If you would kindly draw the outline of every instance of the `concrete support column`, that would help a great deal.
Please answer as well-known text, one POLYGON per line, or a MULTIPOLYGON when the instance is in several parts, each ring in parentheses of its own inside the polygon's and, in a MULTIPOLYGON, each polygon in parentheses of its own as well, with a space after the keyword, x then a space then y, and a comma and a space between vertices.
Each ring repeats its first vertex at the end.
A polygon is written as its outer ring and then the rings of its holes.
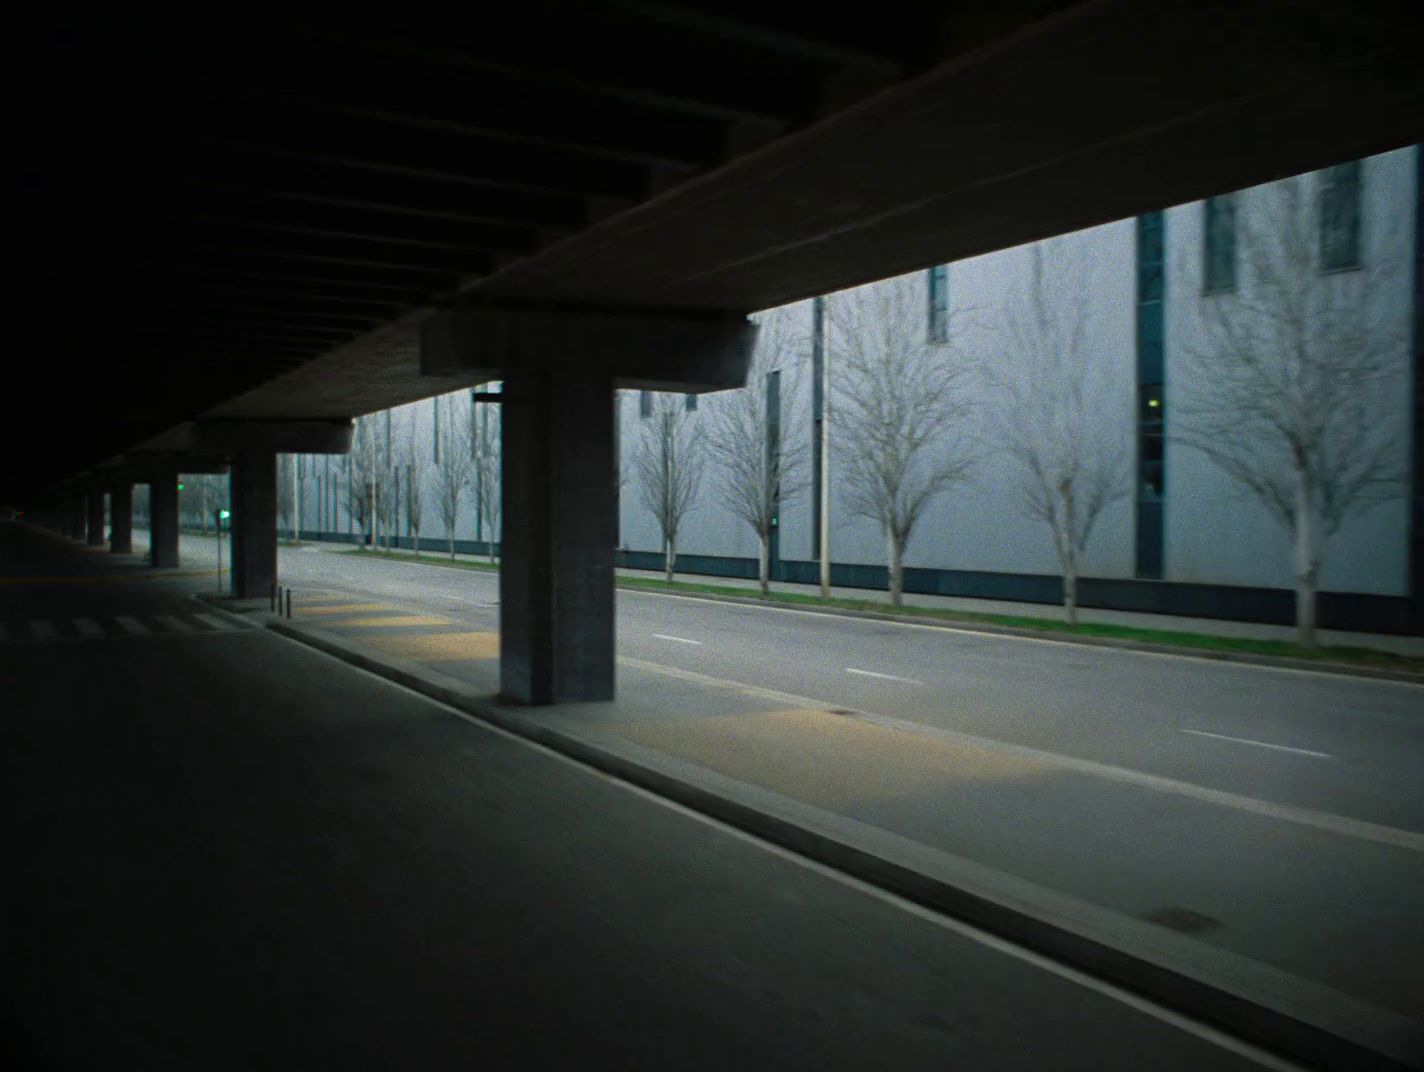
POLYGON ((277 484, 276 453, 273 449, 249 448, 236 453, 231 470, 231 533, 232 555, 231 594, 239 598, 256 598, 268 596, 277 579, 277 484))
POLYGON ((115 553, 132 553, 132 484, 122 483, 113 486, 110 490, 110 552, 115 553))
POLYGON ((501 617, 501 693, 507 698, 532 704, 613 699, 614 691, 614 543, 616 527, 611 376, 566 374, 506 378, 503 396, 503 534, 500 579, 501 617))
POLYGON ((70 537, 76 541, 82 541, 86 538, 87 520, 86 516, 87 504, 86 498, 83 494, 75 493, 70 498, 69 518, 70 526, 70 537))
POLYGON ((105 541, 105 495, 103 491, 98 489, 89 491, 87 498, 87 545, 93 547, 102 546, 105 541))
POLYGON ((168 472, 149 481, 150 493, 150 529, 151 565, 156 568, 171 568, 179 566, 179 532, 178 485, 176 473, 168 472))

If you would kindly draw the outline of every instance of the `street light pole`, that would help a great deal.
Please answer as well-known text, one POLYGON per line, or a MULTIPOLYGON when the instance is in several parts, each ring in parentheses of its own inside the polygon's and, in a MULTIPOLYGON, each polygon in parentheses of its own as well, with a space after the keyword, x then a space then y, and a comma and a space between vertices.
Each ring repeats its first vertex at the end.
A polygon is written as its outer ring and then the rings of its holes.
MULTIPOLYGON (((820 593, 823 600, 830 597, 830 547, 829 543, 830 479, 829 467, 830 455, 830 413, 831 407, 829 346, 825 344, 824 319, 821 326, 822 349, 821 388, 821 400, 822 404, 820 453, 821 459, 819 518, 820 524, 819 540, 820 562, 820 593)), ((818 315, 824 316, 824 306, 818 301, 818 315)))

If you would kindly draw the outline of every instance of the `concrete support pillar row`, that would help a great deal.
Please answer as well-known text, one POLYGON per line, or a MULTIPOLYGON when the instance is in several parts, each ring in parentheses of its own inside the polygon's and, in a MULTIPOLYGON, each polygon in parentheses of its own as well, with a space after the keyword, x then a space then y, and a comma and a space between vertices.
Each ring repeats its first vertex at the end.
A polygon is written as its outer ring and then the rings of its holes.
POLYGON ((149 481, 150 493, 150 564, 156 568, 173 568, 179 566, 179 506, 177 473, 168 472, 154 477, 149 481))
POLYGON ((95 489, 88 492, 87 497, 87 545, 93 547, 103 546, 105 539, 105 493, 100 489, 95 489))
POLYGON ((605 375, 520 376, 505 380, 503 399, 503 556, 500 574, 501 624, 501 693, 507 698, 533 704, 613 699, 615 682, 614 605, 614 548, 617 501, 613 455, 612 377, 605 375))
POLYGON ((265 598, 277 580, 277 483, 276 452, 272 449, 254 448, 242 449, 234 456, 231 471, 231 539, 232 551, 231 594, 237 598, 265 598))
POLYGON ((126 554, 132 553, 132 484, 122 483, 113 486, 110 490, 110 552, 126 554))

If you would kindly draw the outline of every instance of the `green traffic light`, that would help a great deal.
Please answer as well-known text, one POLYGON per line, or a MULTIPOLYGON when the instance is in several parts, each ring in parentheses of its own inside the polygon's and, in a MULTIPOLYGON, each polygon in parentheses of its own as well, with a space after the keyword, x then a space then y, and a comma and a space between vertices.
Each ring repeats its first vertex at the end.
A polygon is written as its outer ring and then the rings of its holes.
POLYGON ((230 511, 226 509, 222 509, 219 513, 220 518, 224 520, 230 518, 230 511))
POLYGON ((181 481, 177 486, 177 491, 183 491, 185 486, 181 481))

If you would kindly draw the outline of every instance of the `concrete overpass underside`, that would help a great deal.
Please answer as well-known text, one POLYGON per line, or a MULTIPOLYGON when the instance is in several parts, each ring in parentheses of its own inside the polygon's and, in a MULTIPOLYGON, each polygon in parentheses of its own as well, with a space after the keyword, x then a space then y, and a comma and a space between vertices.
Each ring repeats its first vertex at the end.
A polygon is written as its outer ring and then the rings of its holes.
POLYGON ((526 699, 595 697, 611 690, 611 646, 583 647, 611 608, 610 495, 550 502, 530 487, 602 485, 612 452, 587 448, 612 434, 588 404, 621 383, 718 389, 742 375, 750 333, 737 327, 747 312, 1411 143, 1424 136, 1423 36, 1418 5, 1404 0, 1177 3, 1158 0, 1019 0, 994 5, 896 2, 815 12, 742 2, 531 0, 512 9, 448 11, 408 4, 373 15, 214 5, 164 18, 111 8, 75 19, 28 12, 20 70, 19 197, 12 202, 21 310, 0 447, 0 498, 24 499, 135 451, 217 450, 266 489, 265 466, 289 427, 329 423, 315 438, 341 450, 340 421, 498 375, 525 405, 506 421, 508 539, 531 548, 528 563, 511 560, 506 658, 523 678, 506 689, 526 699), (234 421, 273 432, 221 440, 234 421))

